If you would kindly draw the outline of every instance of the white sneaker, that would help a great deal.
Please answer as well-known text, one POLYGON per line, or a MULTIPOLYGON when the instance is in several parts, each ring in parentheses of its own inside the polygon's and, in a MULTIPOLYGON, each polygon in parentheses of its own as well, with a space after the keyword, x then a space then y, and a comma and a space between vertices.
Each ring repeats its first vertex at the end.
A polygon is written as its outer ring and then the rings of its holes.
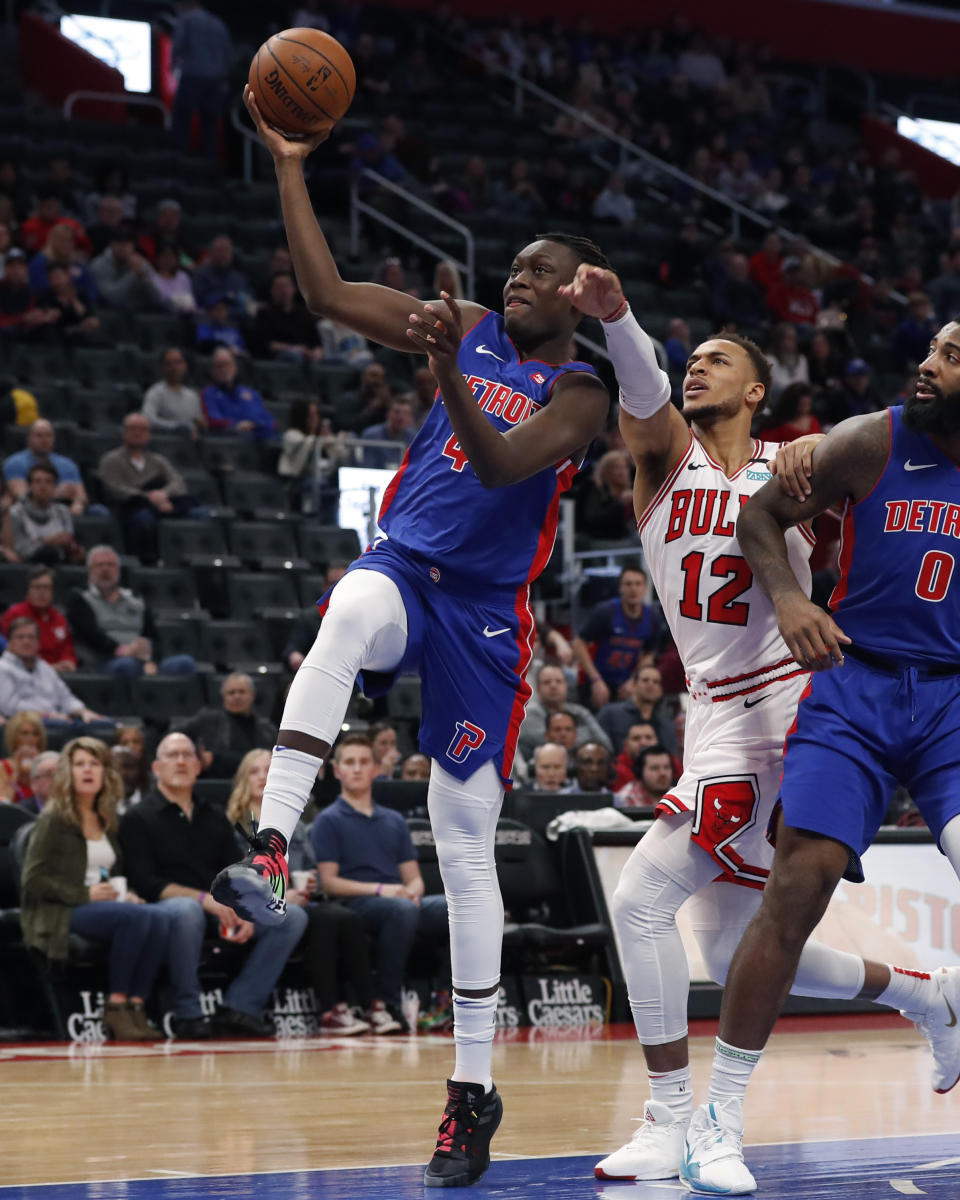
POLYGON ((742 1102, 736 1098, 722 1102, 708 1103, 699 1107, 694 1114, 687 1131, 684 1157, 680 1170, 680 1177, 691 1192, 710 1195, 740 1195, 756 1192, 756 1181, 745 1164, 742 1151, 743 1123, 742 1102))
POLYGON ((918 1019, 916 1014, 902 1013, 908 1019, 913 1020, 918 1030, 928 1040, 933 1058, 932 1083, 933 1090, 940 1094, 948 1093, 960 1080, 960 1025, 957 1018, 960 1013, 960 967, 943 967, 932 973, 932 979, 937 988, 938 997, 926 1012, 918 1019))
POLYGON ((364 1020, 370 1025, 373 1035, 383 1035, 395 1033, 403 1030, 402 1024, 394 1018, 390 1011, 382 1000, 374 1000, 369 1008, 364 1014, 364 1020))
POLYGON ((643 1115, 630 1141, 598 1163, 594 1169, 595 1178, 610 1180, 649 1180, 674 1178, 678 1176, 683 1157, 684 1139, 688 1122, 677 1120, 668 1105, 648 1099, 644 1104, 643 1115))

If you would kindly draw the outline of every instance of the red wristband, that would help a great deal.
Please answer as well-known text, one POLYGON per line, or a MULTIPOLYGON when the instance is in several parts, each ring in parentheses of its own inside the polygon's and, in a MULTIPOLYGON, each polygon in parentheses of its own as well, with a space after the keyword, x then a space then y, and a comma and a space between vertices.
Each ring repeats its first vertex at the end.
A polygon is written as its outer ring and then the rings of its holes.
POLYGON ((602 323, 609 323, 622 317, 626 312, 629 306, 625 297, 616 310, 601 319, 602 323))

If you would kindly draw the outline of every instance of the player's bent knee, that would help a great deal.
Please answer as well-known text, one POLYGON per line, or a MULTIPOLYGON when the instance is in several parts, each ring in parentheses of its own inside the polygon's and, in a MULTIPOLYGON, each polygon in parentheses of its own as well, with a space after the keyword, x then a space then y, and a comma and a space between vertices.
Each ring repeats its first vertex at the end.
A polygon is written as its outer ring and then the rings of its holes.
POLYGON ((622 939, 639 940, 653 940, 670 932, 675 926, 675 916, 672 910, 655 907, 638 899, 631 888, 618 885, 613 895, 611 911, 614 922, 622 939))

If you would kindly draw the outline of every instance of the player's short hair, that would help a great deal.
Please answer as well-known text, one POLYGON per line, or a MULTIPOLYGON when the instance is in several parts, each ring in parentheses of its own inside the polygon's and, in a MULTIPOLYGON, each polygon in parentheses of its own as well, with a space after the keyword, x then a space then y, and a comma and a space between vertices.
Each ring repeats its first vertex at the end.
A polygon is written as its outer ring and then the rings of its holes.
POLYGON ((598 245, 590 238, 583 236, 554 231, 536 234, 535 239, 549 241, 562 245, 572 250, 580 261, 607 269, 612 269, 610 262, 598 245))
POLYGON ((743 349, 750 359, 755 371, 757 380, 764 386, 765 394, 769 397, 772 385, 772 369, 769 360, 759 345, 752 339, 741 334, 720 332, 713 334, 708 340, 719 340, 732 343, 743 349))
POLYGON ((333 757, 334 762, 339 762, 342 752, 351 746, 363 746, 370 750, 372 755, 373 748, 371 738, 364 733, 358 732, 346 733, 338 742, 334 750, 333 757))

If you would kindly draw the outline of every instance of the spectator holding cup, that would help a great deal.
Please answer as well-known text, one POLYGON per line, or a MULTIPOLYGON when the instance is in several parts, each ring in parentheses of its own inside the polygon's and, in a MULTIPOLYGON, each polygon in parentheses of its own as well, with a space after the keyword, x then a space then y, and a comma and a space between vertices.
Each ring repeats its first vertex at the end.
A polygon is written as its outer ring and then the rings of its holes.
POLYGON ((151 1040, 158 1035, 146 1019, 145 1005, 167 946, 167 917, 155 906, 145 904, 127 888, 116 830, 116 807, 123 790, 107 746, 96 738, 80 737, 69 741, 61 754, 50 793, 29 844, 22 872, 21 922, 26 943, 53 962, 67 961, 70 933, 109 944, 108 993, 103 1020, 114 1038, 127 1041, 151 1040))

